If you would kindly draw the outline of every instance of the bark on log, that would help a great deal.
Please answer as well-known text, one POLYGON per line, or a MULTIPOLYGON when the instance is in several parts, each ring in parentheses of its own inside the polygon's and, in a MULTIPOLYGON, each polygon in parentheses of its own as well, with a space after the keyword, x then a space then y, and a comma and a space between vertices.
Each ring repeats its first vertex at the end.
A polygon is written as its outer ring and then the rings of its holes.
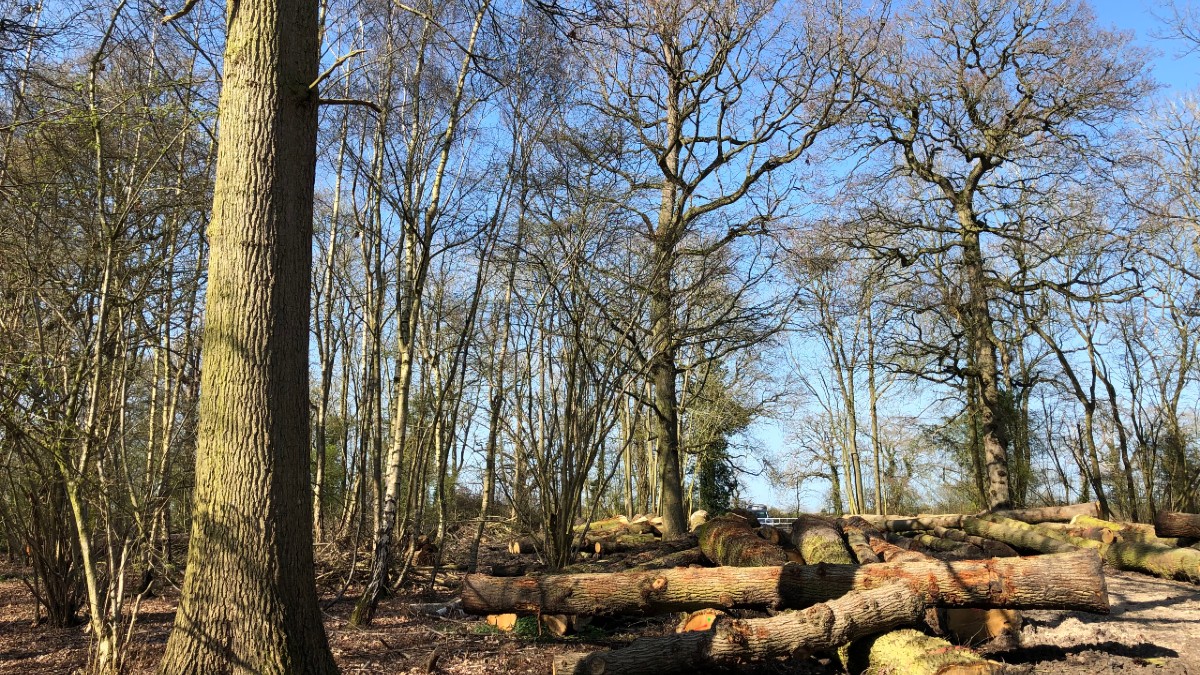
POLYGON ((973 535, 997 540, 1016 548, 1032 550, 1041 553, 1062 553, 1076 550, 1077 546, 1052 538, 1028 528, 1024 522, 998 518, 995 521, 972 517, 963 517, 961 529, 973 535))
POLYGON ((843 533, 847 544, 859 564, 869 564, 881 562, 880 558, 871 547, 866 536, 861 528, 849 526, 845 519, 839 519, 838 524, 839 530, 843 533))
POLYGON ((928 530, 938 526, 950 528, 959 528, 963 515, 959 514, 919 514, 915 516, 883 516, 864 514, 858 516, 874 526, 881 529, 893 532, 898 532, 916 530, 928 530))
POLYGON ((637 564, 630 568, 631 571, 645 571, 678 567, 687 567, 693 565, 703 566, 709 562, 707 558, 699 548, 697 547, 656 557, 637 564))
POLYGON ((912 538, 916 543, 928 549, 952 555, 960 559, 981 559, 991 557, 984 552, 982 548, 971 543, 938 537, 931 534, 916 533, 912 538))
POLYGON ((1100 560, 1095 551, 1075 551, 1067 554, 954 562, 935 561, 857 565, 786 565, 782 567, 734 568, 694 568, 601 574, 547 575, 539 577, 497 578, 477 574, 465 576, 462 586, 463 611, 474 614, 495 614, 507 612, 595 615, 643 615, 672 612, 687 612, 705 608, 762 610, 806 607, 859 590, 900 582, 919 593, 929 606, 994 608, 1079 610, 1101 613, 1108 612, 1108 598, 1100 560))
POLYGON ((1062 534, 1079 547, 1087 546, 1095 548, 1107 563, 1118 569, 1136 571, 1164 578, 1180 580, 1200 584, 1200 550, 1120 541, 1116 541, 1110 544, 1072 537, 1066 534, 1062 534))
POLYGON ((923 561, 928 557, 923 554, 907 551, 887 541, 883 533, 860 516, 853 516, 839 521, 840 528, 848 534, 862 537, 877 559, 888 562, 923 561))
POLYGON ((574 533, 581 533, 585 531, 592 533, 617 530, 622 530, 629 524, 630 520, 625 515, 618 515, 609 518, 573 526, 574 533))
POLYGON ((1014 557, 1019 555, 1013 548, 1002 542, 968 534, 961 530, 938 526, 928 531, 933 535, 945 539, 973 544, 983 550, 990 557, 1014 557))
POLYGON ((782 545, 788 541, 788 537, 780 530, 774 526, 766 525, 761 525, 756 531, 759 536, 763 539, 774 545, 782 545))
POLYGON ((653 534, 619 534, 615 536, 590 540, 584 548, 591 549, 598 555, 609 555, 628 551, 655 544, 659 541, 653 534))
POLYGON ((720 617, 710 631, 677 633, 669 636, 640 638, 625 648, 607 652, 562 655, 554 660, 553 675, 616 675, 688 673, 707 672, 715 668, 728 668, 750 661, 799 656, 830 649, 863 636, 916 622, 924 614, 924 606, 917 594, 902 585, 857 592, 801 611, 782 613, 771 618, 738 620, 720 617))
POLYGON ((1117 522, 1088 517, 1076 517, 1071 522, 1072 526, 1083 528, 1103 528, 1111 531, 1122 540, 1126 542, 1153 544, 1168 546, 1188 546, 1194 541, 1190 539, 1174 537, 1160 537, 1155 534, 1155 527, 1151 524, 1117 522))
POLYGON ((1200 514, 1193 514, 1165 511, 1159 511, 1154 522, 1156 536, 1161 537, 1192 538, 1190 539, 1200 538, 1200 514))
POLYGON ((798 550, 805 561, 809 564, 827 563, 832 564, 854 564, 854 559, 843 541, 841 533, 834 523, 823 518, 809 515, 801 515, 792 523, 790 539, 793 546, 798 550))
POLYGON ((697 533, 700 548, 709 559, 721 566, 753 567, 781 565, 787 562, 787 556, 781 548, 766 541, 757 535, 752 528, 757 526, 736 515, 725 515, 710 520, 698 528, 697 533))
POLYGON ((1003 666, 986 660, 968 648, 954 646, 942 639, 926 635, 916 630, 903 629, 876 636, 872 636, 854 642, 840 652, 845 669, 853 675, 869 672, 879 675, 986 675, 1003 672, 1003 666))
POLYGON ((1088 503, 1060 506, 1052 506, 1024 509, 995 511, 991 514, 1002 517, 1033 524, 1045 522, 1066 522, 1077 516, 1100 517, 1099 502, 1088 502, 1088 503))

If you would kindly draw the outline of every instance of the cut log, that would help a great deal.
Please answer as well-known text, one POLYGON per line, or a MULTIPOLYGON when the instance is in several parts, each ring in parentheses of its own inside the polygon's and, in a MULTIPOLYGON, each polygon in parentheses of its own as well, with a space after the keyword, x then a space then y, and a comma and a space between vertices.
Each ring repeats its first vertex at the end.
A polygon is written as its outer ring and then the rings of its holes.
POLYGON ((951 528, 959 528, 960 521, 964 516, 960 514, 919 514, 915 516, 882 516, 865 514, 859 516, 876 527, 887 531, 898 532, 916 530, 929 530, 936 526, 951 528))
POLYGON ((938 537, 931 534, 915 533, 912 539, 919 545, 931 550, 949 554, 960 559, 981 559, 991 557, 984 552, 982 548, 971 543, 938 537))
POLYGON ((861 536, 877 559, 889 562, 924 561, 928 557, 923 554, 915 552, 907 551, 887 541, 883 533, 874 526, 859 516, 852 517, 839 520, 839 527, 849 536, 853 535, 861 536))
POLYGON ((851 551, 859 564, 869 564, 881 562, 879 556, 874 552, 861 528, 848 527, 844 519, 840 519, 837 524, 844 536, 848 547, 851 551))
POLYGON ((786 565, 782 567, 731 568, 693 568, 601 574, 561 574, 519 578, 498 578, 477 574, 464 576, 461 591, 464 611, 474 614, 496 614, 506 612, 593 615, 642 615, 692 611, 705 608, 762 610, 806 607, 859 590, 900 582, 921 594, 929 606, 1029 609, 1061 609, 1108 613, 1108 598, 1100 560, 1095 551, 1074 551, 1066 554, 953 562, 935 561, 857 565, 786 565))
POLYGON ((508 546, 508 552, 513 555, 517 555, 532 554, 536 552, 536 547, 532 538, 522 538, 521 539, 510 542, 508 546))
POLYGON ((630 520, 625 515, 618 515, 613 517, 574 526, 573 531, 579 533, 586 531, 590 533, 596 533, 615 530, 622 530, 629 524, 630 520))
POLYGON ((916 630, 902 629, 856 641, 840 652, 846 670, 853 675, 869 672, 881 675, 988 675, 1003 672, 1003 666, 986 660, 968 648, 954 646, 942 639, 926 635, 916 630))
POLYGON ((578 617, 574 615, 556 614, 543 614, 539 616, 542 626, 549 632, 557 637, 563 637, 577 632, 583 627, 590 623, 590 617, 578 617))
POLYGON ((788 541, 788 539, 781 530, 773 526, 767 525, 761 525, 756 531, 760 537, 774 545, 782 545, 788 541))
POLYGON ((615 675, 693 673, 733 667, 746 662, 800 656, 835 648, 854 639, 918 621, 925 611, 918 595, 906 587, 896 586, 858 592, 796 612, 785 612, 770 618, 738 620, 721 617, 710 631, 678 633, 670 636, 640 638, 624 649, 586 654, 567 654, 554 659, 553 675, 615 675))
POLYGON ((991 514, 1002 517, 1033 524, 1045 522, 1066 522, 1077 516, 1083 516, 1098 517, 1100 513, 1098 502, 1088 502, 1088 503, 1060 506, 1051 506, 1034 508, 996 511, 991 514))
POLYGON ((996 540, 1017 548, 1030 550, 1042 553, 1061 553, 1075 551, 1077 547, 1063 541, 1046 536, 1032 529, 1025 523, 997 517, 995 521, 972 517, 962 517, 961 529, 973 535, 996 540))
POLYGON ((1191 548, 1169 547, 1152 544, 1125 542, 1118 541, 1106 546, 1104 552, 1104 560, 1118 569, 1138 571, 1169 579, 1188 581, 1195 584, 1200 584, 1200 550, 1191 548))
POLYGON ((782 549, 762 539, 753 530, 757 525, 735 515, 724 515, 708 521, 697 530, 697 536, 700 548, 709 559, 720 566, 755 567, 784 564, 788 558, 782 549))
POLYGON ((1072 520, 1070 525, 1079 528, 1103 528, 1111 531, 1122 540, 1128 542, 1154 544, 1166 546, 1186 546, 1192 543, 1191 539, 1172 537, 1160 537, 1156 535, 1154 526, 1150 524, 1117 522, 1088 517, 1077 517, 1072 520))
POLYGON ((699 548, 697 547, 655 557, 637 564, 629 569, 636 571, 642 571, 683 567, 694 565, 704 565, 709 562, 707 558, 699 548))
POLYGON ((1166 511, 1159 511, 1154 522, 1156 536, 1161 537, 1192 538, 1190 539, 1200 538, 1200 515, 1166 511))
POLYGON ((701 525, 707 522, 709 515, 707 511, 703 510, 697 510, 690 515, 689 520, 689 531, 693 532, 701 525))
POLYGON ((843 541, 842 536, 834 523, 819 517, 808 515, 801 515, 792 523, 791 536, 792 543, 808 564, 828 563, 833 564, 854 564, 854 559, 843 541))
POLYGON ((981 549, 990 557, 1013 557, 1019 555, 1013 548, 1008 545, 998 541, 968 534, 961 530, 937 526, 928 531, 932 534, 941 538, 973 544, 981 549))
POLYGON ((528 567, 523 563, 499 563, 491 566, 490 570, 492 576, 499 577, 515 577, 524 575, 528 567))
POLYGON ((608 555, 627 551, 655 544, 659 540, 652 534, 621 534, 616 536, 590 541, 586 547, 593 550, 596 555, 608 555))

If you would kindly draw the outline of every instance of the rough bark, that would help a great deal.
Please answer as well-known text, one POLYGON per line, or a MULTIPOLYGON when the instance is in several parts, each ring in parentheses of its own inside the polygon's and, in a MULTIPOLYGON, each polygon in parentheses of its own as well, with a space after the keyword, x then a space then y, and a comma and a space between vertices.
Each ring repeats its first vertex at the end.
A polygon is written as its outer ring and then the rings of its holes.
POLYGON ((853 675, 869 672, 878 675, 979 675, 1003 672, 1003 666, 985 660, 969 648, 955 646, 942 639, 926 635, 916 630, 903 629, 855 641, 840 653, 845 669, 853 675))
POLYGON ((860 517, 873 526, 893 532, 899 532, 917 530, 928 530, 936 527, 959 528, 962 520, 965 516, 958 514, 919 514, 915 516, 886 516, 864 515, 860 517))
POLYGON ((990 557, 1012 557, 1020 555, 1012 547, 1002 542, 968 534, 961 530, 937 526, 928 531, 936 537, 973 544, 981 549, 990 557))
POLYGON ((495 614, 509 612, 596 615, 642 615, 691 611, 705 608, 732 609, 795 609, 836 598, 850 592, 900 582, 920 593, 930 606, 1032 609, 1065 609, 1108 613, 1108 598, 1099 556, 1090 550, 1064 554, 1031 557, 948 562, 932 560, 866 565, 787 565, 779 567, 686 569, 512 578, 466 575, 462 587, 463 610, 475 614, 495 614))
POLYGON ((799 612, 786 612, 770 618, 741 620, 718 617, 711 630, 637 639, 627 648, 589 654, 566 654, 555 659, 553 670, 555 675, 587 674, 592 675, 694 673, 735 666, 750 661, 799 656, 830 649, 863 636, 916 622, 924 615, 924 606, 917 594, 902 585, 855 592, 799 612))
POLYGON ((1124 542, 1155 544, 1166 546, 1188 546, 1192 540, 1173 537, 1160 537, 1155 534, 1155 529, 1153 525, 1140 523, 1123 523, 1088 517, 1076 517, 1071 522, 1074 526, 1088 529, 1095 528, 1103 528, 1111 531, 1124 542))
POLYGON ((787 561, 787 556, 781 548, 768 542, 757 535, 747 520, 736 516, 722 516, 708 521, 696 530, 700 548, 708 558, 717 564, 725 566, 752 567, 775 565, 781 565, 787 561))
POLYGON ((997 540, 1019 549, 1025 549, 1043 553, 1062 553, 1077 550, 1076 546, 1044 535, 1031 529, 1024 529, 1013 524, 1028 525, 1023 523, 1006 519, 998 519, 1000 523, 973 517, 963 517, 960 529, 977 536, 997 540))
POLYGON ((1156 536, 1160 537, 1193 538, 1200 538, 1200 515, 1166 511, 1159 511, 1154 522, 1156 536))
POLYGON ((1100 513, 1100 507, 1098 502, 1088 502, 1074 505, 1056 506, 1011 510, 993 511, 994 515, 1030 523, 1055 522, 1067 522, 1076 516, 1099 517, 1100 513))
POLYGON ((826 563, 837 564, 853 564, 854 560, 842 539, 842 535, 832 522, 810 515, 802 515, 793 522, 791 530, 791 541, 808 564, 826 563))
POLYGON ((912 540, 924 548, 943 553, 949 554, 962 559, 979 559, 992 557, 984 553, 982 548, 971 543, 938 537, 931 534, 913 533, 912 540))
POLYGON ((307 675, 337 672, 327 642, 317 601, 313 569, 313 522, 308 454, 310 447, 308 366, 312 235, 318 95, 310 88, 318 69, 318 3, 314 0, 245 0, 229 16, 220 107, 221 123, 212 219, 208 232, 211 246, 195 475, 196 484, 189 556, 179 608, 159 671, 170 675, 238 673, 307 675))
POLYGON ((848 525, 844 519, 839 519, 838 524, 839 530, 843 533, 847 544, 859 564, 868 564, 879 563, 881 560, 871 547, 866 536, 861 529, 848 525))

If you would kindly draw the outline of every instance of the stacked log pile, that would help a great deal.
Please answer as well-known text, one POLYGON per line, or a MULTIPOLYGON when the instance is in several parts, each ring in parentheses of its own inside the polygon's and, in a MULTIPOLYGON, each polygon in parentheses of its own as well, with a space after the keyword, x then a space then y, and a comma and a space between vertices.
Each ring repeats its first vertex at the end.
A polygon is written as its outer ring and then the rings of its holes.
MULTIPOLYGON (((1200 583, 1200 550, 1190 547, 1200 533, 1200 515, 1163 513, 1152 527, 1101 520, 1095 503, 970 515, 865 516, 835 519, 805 514, 786 527, 764 525, 744 511, 695 519, 695 539, 661 543, 671 549, 657 557, 644 550, 636 564, 628 560, 615 571, 592 563, 549 574, 509 577, 475 574, 465 576, 461 591, 462 609, 469 614, 550 616, 566 627, 591 617, 649 616, 683 612, 675 634, 640 638, 625 647, 606 651, 566 654, 554 659, 553 673, 651 673, 698 672, 826 653, 851 672, 998 672, 998 666, 971 649, 986 639, 1002 639, 1015 648, 1022 609, 1053 609, 1108 613, 1108 600, 1103 565, 1200 583)), ((622 537, 655 537, 657 533, 629 527, 639 519, 616 518, 591 524, 596 541, 618 543, 622 537)))

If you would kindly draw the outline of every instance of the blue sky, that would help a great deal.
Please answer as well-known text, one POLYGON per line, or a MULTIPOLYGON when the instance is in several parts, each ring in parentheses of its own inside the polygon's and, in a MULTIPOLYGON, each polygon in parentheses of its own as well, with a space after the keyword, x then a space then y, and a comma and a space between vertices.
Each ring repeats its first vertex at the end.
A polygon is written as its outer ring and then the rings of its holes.
MULTIPOLYGON (((1100 26, 1133 32, 1135 43, 1153 51, 1151 64, 1152 74, 1163 86, 1160 97, 1172 98, 1192 92, 1200 87, 1200 54, 1179 55, 1186 48, 1183 43, 1162 39, 1156 36, 1163 32, 1165 26, 1155 15, 1166 17, 1170 13, 1161 0, 1094 0, 1091 2, 1100 26)), ((742 464, 751 472, 760 471, 761 467, 754 458, 754 448, 761 448, 766 454, 777 456, 783 453, 786 430, 775 422, 763 421, 754 425, 744 445, 750 449, 742 464)), ((781 499, 774 494, 765 475, 743 474, 741 481, 741 496, 743 500, 787 508, 787 503, 777 503, 781 499)), ((813 483, 805 486, 805 509, 818 511, 823 505, 829 485, 813 483)), ((1181 5, 1195 5, 1191 0, 1176 0, 1181 5)))

